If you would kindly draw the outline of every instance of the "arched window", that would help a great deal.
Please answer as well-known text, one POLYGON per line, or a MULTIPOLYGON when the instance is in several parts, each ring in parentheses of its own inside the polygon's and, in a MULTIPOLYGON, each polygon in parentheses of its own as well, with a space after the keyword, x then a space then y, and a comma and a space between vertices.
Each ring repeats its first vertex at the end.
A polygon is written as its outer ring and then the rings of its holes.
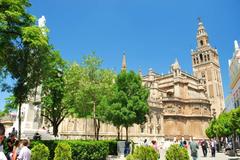
POLYGON ((150 134, 152 134, 153 133, 153 129, 151 127, 150 129, 150 134))
POLYGON ((202 47, 203 45, 203 40, 200 40, 200 43, 202 47))
POLYGON ((207 58, 209 62, 210 60, 210 55, 208 53, 207 58))
POLYGON ((203 60, 203 56, 204 55, 200 54, 200 59, 201 63, 203 60))
POLYGON ((204 55, 204 61, 207 61, 207 57, 208 56, 204 55))

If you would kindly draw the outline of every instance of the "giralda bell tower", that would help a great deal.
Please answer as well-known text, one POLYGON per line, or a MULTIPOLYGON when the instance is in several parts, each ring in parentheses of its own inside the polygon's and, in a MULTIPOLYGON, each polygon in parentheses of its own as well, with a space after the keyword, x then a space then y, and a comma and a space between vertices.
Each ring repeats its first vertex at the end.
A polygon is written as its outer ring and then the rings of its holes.
POLYGON ((194 51, 193 49, 191 54, 192 58, 193 74, 197 77, 202 79, 207 91, 207 94, 212 105, 211 106, 212 110, 212 114, 218 116, 224 109, 224 97, 222 81, 220 67, 219 58, 217 50, 210 45, 209 42, 208 35, 206 31, 200 18, 199 18, 197 34, 196 38, 197 40, 197 46, 195 50, 194 51))

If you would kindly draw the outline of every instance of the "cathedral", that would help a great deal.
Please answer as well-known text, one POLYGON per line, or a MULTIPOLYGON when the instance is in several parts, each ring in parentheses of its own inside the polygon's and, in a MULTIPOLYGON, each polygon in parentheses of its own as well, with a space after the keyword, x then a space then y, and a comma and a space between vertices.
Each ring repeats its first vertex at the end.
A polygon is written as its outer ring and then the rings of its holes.
MULTIPOLYGON (((193 75, 187 73, 182 70, 180 65, 177 60, 172 64, 170 72, 166 74, 159 74, 153 71, 154 70, 150 68, 146 76, 139 72, 143 85, 149 88, 150 94, 148 101, 150 112, 147 116, 147 123, 140 125, 135 125, 129 128, 129 138, 137 141, 143 138, 165 140, 175 140, 183 138, 188 139, 192 137, 199 139, 206 138, 205 131, 212 117, 217 116, 224 110, 224 101, 218 51, 209 44, 208 35, 201 20, 199 20, 197 33, 196 37, 197 45, 196 49, 191 51, 193 75)), ((61 138, 76 139, 90 139, 94 138, 94 124, 92 119, 82 118, 83 119, 67 117, 59 126, 59 133, 61 138)), ((40 107, 33 104, 24 104, 23 109, 24 115, 22 125, 23 134, 28 135, 26 134, 47 125, 40 122, 45 122, 43 118, 40 115, 40 107)), ((100 139, 115 139, 117 136, 117 131, 115 127, 110 124, 102 124, 100 130, 100 139)), ((122 69, 127 69, 126 56, 123 54, 122 69)), ((125 137, 125 128, 121 128, 121 135, 124 140, 125 137)))
MULTIPOLYGON (((224 101, 220 67, 217 50, 210 45, 208 39, 208 35, 201 20, 199 20, 198 25, 197 36, 196 34, 197 45, 196 49, 192 51, 191 55, 192 59, 193 75, 187 73, 182 70, 180 65, 177 60, 172 64, 170 73, 166 74, 159 74, 150 69, 147 75, 143 75, 139 72, 144 85, 150 89, 150 95, 148 101, 150 109, 150 113, 145 124, 141 125, 135 125, 129 129, 129 134, 130 138, 135 140, 143 137, 170 140, 179 139, 183 137, 187 139, 194 137, 198 139, 202 138, 206 138, 205 131, 209 122, 213 116, 217 116, 224 110, 224 101)), ((78 119, 66 118, 59 128, 59 131, 62 136, 66 138, 90 138, 94 136, 93 121, 90 119, 78 119)), ((116 128, 109 124, 102 124, 100 131, 100 138, 115 138, 117 134, 116 128)), ((122 64, 122 69, 126 69, 126 58, 124 54, 122 64)), ((123 127, 121 132, 124 137, 125 135, 125 131, 123 127)))

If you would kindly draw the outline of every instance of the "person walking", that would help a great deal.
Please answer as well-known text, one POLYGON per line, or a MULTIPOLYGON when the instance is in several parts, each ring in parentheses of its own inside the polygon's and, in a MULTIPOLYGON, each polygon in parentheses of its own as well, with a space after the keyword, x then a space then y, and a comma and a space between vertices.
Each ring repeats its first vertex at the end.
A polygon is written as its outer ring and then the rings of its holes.
POLYGON ((201 145, 204 157, 207 157, 207 151, 208 145, 205 139, 201 142, 201 145))
POLYGON ((7 142, 5 136, 5 128, 3 124, 1 122, 0 125, 0 160, 7 160, 7 157, 6 156, 8 152, 7 149, 8 149, 7 142))
POLYGON ((130 144, 132 143, 126 140, 125 143, 124 153, 124 157, 126 157, 130 152, 130 144))
POLYGON ((197 160, 198 156, 198 151, 199 147, 197 143, 193 140, 192 141, 190 144, 191 154, 193 160, 197 160))
POLYGON ((212 157, 215 157, 216 147, 216 142, 213 138, 211 141, 211 149, 212 157))
POLYGON ((12 156, 12 160, 17 160, 17 156, 19 155, 20 151, 20 142, 21 141, 17 140, 16 141, 13 148, 12 156))
POLYGON ((149 146, 147 139, 145 139, 143 145, 145 146, 149 146))
POLYGON ((28 147, 28 140, 24 139, 22 142, 23 146, 20 151, 19 156, 16 158, 19 160, 30 160, 31 158, 31 151, 28 147))
POLYGON ((152 146, 157 153, 158 155, 158 159, 160 159, 159 146, 158 148, 157 141, 156 140, 152 140, 152 146))

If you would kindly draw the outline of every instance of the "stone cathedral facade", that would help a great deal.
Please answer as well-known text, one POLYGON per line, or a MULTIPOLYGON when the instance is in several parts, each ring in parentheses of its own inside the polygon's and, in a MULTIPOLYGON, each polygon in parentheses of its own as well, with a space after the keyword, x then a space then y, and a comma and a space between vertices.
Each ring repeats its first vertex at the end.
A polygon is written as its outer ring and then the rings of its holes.
MULTIPOLYGON (((129 135, 131 139, 152 138, 162 138, 171 140, 183 138, 188 139, 192 137, 199 138, 206 138, 205 130, 208 126, 208 124, 214 114, 218 115, 224 108, 223 88, 221 78, 220 67, 217 50, 211 47, 208 41, 208 36, 202 22, 199 20, 197 35, 197 46, 195 50, 192 50, 191 57, 192 55, 193 75, 192 75, 181 70, 181 67, 177 60, 171 66, 170 74, 159 74, 150 69, 147 75, 143 75, 139 72, 142 78, 143 84, 149 88, 150 94, 148 101, 150 109, 150 113, 145 124, 141 125, 135 125, 129 129, 129 135)), ((59 128, 59 132, 62 137, 74 139, 75 138, 93 138, 94 134, 93 121, 90 119, 82 119, 66 118, 60 126, 59 128)), ((114 138, 118 135, 115 127, 109 124, 102 124, 100 131, 100 138, 114 138)), ((122 65, 122 69, 126 69, 126 58, 124 54, 122 65)), ((124 128, 121 131, 122 137, 126 136, 124 128)))

